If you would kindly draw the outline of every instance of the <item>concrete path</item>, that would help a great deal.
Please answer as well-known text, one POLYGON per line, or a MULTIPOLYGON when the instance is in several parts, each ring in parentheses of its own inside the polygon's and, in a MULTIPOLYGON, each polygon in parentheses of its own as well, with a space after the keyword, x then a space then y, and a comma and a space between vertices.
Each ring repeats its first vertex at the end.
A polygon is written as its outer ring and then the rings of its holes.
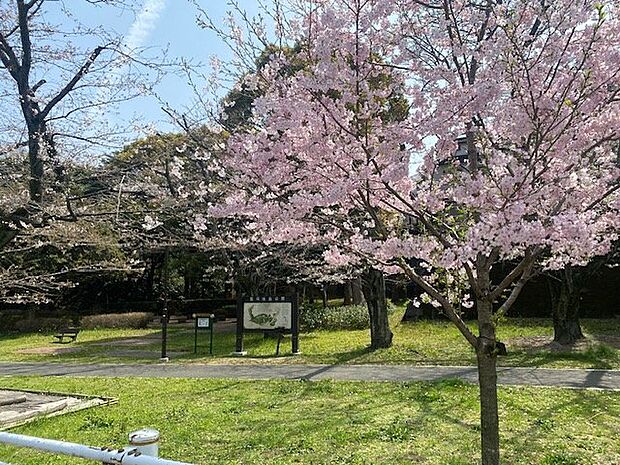
MULTIPOLYGON (((165 364, 75 364, 53 363, 10 363, 0 362, 0 376, 22 376, 31 375, 54 376, 90 377, 199 378, 223 378, 261 380, 271 379, 338 380, 382 381, 432 381, 444 379, 456 378, 473 383, 477 382, 476 367, 413 366, 403 365, 210 365, 169 363, 165 364)), ((505 368, 498 368, 498 382, 504 385, 521 385, 620 390, 620 370, 545 369, 541 368, 505 368)))

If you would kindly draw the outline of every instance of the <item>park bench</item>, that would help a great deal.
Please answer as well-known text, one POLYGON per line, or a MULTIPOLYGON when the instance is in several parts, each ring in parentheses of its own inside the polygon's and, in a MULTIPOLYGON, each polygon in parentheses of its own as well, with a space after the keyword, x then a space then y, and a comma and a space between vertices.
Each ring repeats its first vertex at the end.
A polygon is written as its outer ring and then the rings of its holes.
POLYGON ((55 340, 54 343, 64 343, 65 339, 68 339, 67 343, 73 342, 77 339, 80 329, 76 328, 70 328, 65 328, 59 331, 58 333, 54 335, 55 340))

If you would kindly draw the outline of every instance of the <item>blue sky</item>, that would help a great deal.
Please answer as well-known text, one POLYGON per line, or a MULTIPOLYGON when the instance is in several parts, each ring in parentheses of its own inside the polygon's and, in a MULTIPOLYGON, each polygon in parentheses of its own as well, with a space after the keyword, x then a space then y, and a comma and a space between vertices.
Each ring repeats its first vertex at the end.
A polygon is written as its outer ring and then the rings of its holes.
MULTIPOLYGON (((72 13, 87 23, 103 25, 141 46, 157 49, 167 48, 169 58, 181 58, 207 64, 211 56, 215 55, 226 61, 230 56, 230 52, 214 33, 199 27, 196 22, 197 8, 188 0, 135 0, 135 12, 128 10, 121 11, 108 8, 95 8, 84 2, 72 2, 72 13)), ((123 104, 120 109, 123 114, 138 114, 144 123, 153 123, 161 132, 175 129, 168 122, 168 118, 161 110, 161 104, 154 98, 140 98, 123 104)), ((184 79, 178 76, 168 75, 157 88, 157 94, 173 108, 181 109, 192 102, 192 93, 184 79)), ((222 19, 227 9, 227 0, 197 0, 201 7, 216 21, 222 19)), ((239 5, 251 15, 258 13, 258 4, 256 0, 238 0, 239 5)))

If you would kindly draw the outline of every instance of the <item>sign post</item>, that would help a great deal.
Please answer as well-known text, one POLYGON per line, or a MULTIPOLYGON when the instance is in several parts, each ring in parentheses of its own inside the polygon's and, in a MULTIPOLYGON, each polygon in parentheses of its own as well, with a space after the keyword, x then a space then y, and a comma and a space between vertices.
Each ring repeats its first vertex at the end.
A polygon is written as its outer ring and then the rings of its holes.
POLYGON ((160 362, 168 362, 169 358, 167 352, 167 340, 168 338, 167 333, 169 318, 168 300, 169 272, 169 250, 167 247, 164 252, 163 265, 163 294, 161 316, 162 333, 161 354, 160 362))
POLYGON ((194 350, 194 354, 197 354, 198 344, 198 334, 199 330, 209 330, 209 354, 213 356, 213 331, 215 314, 194 314, 192 315, 195 320, 195 333, 194 350))
POLYGON ((279 342, 284 334, 291 334, 292 352, 295 356, 299 354, 299 309, 296 297, 268 297, 263 296, 259 297, 240 297, 237 306, 237 327, 235 351, 233 355, 242 356, 246 355, 243 346, 243 332, 260 332, 278 335, 278 354, 279 352, 279 342))

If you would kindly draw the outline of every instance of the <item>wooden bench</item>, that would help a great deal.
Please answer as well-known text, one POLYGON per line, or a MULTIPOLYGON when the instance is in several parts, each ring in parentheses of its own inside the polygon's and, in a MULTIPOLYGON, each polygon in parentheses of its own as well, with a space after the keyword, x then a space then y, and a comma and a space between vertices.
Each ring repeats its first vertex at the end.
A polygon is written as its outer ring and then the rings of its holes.
POLYGON ((57 333, 59 334, 54 335, 55 340, 54 343, 64 343, 65 339, 68 339, 67 344, 75 341, 81 329, 75 328, 64 328, 57 333))

